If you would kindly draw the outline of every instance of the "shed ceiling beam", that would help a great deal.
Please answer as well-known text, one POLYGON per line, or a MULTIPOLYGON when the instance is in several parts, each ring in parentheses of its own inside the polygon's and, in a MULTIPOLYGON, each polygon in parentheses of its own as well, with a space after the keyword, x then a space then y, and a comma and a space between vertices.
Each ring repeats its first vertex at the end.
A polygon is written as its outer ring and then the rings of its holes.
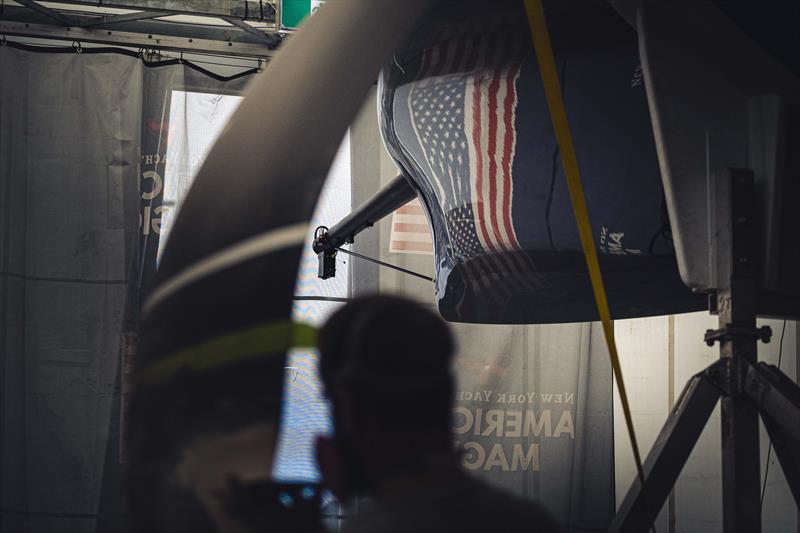
MULTIPOLYGON (((232 17, 249 20, 261 20, 261 5, 258 1, 248 0, 102 0, 102 7, 126 9, 138 11, 155 11, 164 13, 219 17, 232 17)), ((265 0, 263 4, 265 17, 264 21, 273 22, 272 15, 277 12, 277 0, 265 0)), ((99 0, 57 0, 62 4, 97 7, 99 0)), ((24 0, 28 3, 33 0, 24 0)))
MULTIPOLYGON (((166 36, 190 39, 202 39, 219 42, 224 46, 228 46, 228 41, 237 44, 245 44, 268 48, 264 40, 234 26, 206 25, 175 23, 158 18, 152 19, 124 21, 117 20, 114 25, 106 27, 93 26, 94 22, 102 20, 96 16, 83 14, 73 16, 72 32, 76 28, 81 28, 98 33, 103 33, 113 41, 113 36, 123 32, 138 34, 147 39, 148 47, 152 45, 153 40, 161 36, 166 36)), ((33 25, 37 24, 42 27, 64 29, 68 29, 54 25, 48 17, 29 9, 22 7, 9 6, 5 8, 2 21, 33 25)), ((272 34, 278 46, 281 40, 277 34, 272 34)), ((158 16, 165 16, 163 12, 158 16)))
POLYGON ((92 20, 84 21, 77 24, 79 26, 85 28, 94 28, 127 22, 151 19, 176 14, 171 12, 164 12, 144 11, 140 12, 120 15, 104 16, 96 18, 92 20))
POLYGON ((63 40, 76 42, 106 44, 136 48, 183 51, 215 55, 258 58, 271 58, 276 52, 261 44, 213 40, 192 37, 138 33, 107 30, 97 30, 74 27, 70 29, 51 25, 27 23, 11 21, 0 21, 0 34, 28 37, 63 40))
POLYGON ((255 36, 268 46, 272 47, 277 45, 277 39, 271 35, 269 35, 258 29, 237 18, 231 17, 223 17, 222 19, 231 24, 255 36))
POLYGON ((70 26, 74 24, 72 20, 66 16, 50 8, 44 6, 33 0, 15 0, 17 3, 44 15, 57 21, 64 26, 70 26))

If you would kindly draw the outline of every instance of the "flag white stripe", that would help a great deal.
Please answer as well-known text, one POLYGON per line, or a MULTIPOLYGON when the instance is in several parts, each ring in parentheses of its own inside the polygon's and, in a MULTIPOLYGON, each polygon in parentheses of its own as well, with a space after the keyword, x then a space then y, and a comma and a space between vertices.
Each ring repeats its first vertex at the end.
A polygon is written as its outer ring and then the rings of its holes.
POLYGON ((392 241, 401 241, 416 242, 431 243, 433 242, 430 234, 416 233, 406 232, 392 231, 392 241))
MULTIPOLYGON (((515 127, 511 143, 511 149, 509 161, 509 171, 513 173, 513 163, 515 159, 516 150, 517 134, 515 127)), ((513 191, 513 174, 509 176, 509 192, 508 190, 509 201, 510 219, 513 212, 513 202, 514 198, 513 191)), ((511 124, 516 125, 516 118, 518 99, 518 95, 515 91, 511 114, 511 124)), ((516 233, 513 222, 512 222, 509 229, 513 237, 513 242, 519 243, 516 233)), ((520 69, 518 68, 513 78, 512 82, 515 88, 520 75, 520 69)))
POLYGON ((505 250, 513 248, 511 238, 510 240, 504 219, 504 215, 503 204, 505 196, 506 180, 509 177, 506 172, 503 163, 503 155, 505 148, 505 137, 506 133, 505 114, 505 100, 508 94, 508 88, 507 77, 510 69, 503 69, 500 73, 500 81, 496 101, 495 113, 497 126, 495 151, 496 171, 497 171, 496 184, 495 212, 497 231, 501 239, 501 247, 505 250))

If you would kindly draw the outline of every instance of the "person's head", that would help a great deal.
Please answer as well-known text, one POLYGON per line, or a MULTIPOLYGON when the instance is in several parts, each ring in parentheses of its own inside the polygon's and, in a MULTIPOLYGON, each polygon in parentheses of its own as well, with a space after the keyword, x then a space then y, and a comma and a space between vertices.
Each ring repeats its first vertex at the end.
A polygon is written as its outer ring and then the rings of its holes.
POLYGON ((320 372, 326 394, 332 403, 335 431, 334 439, 321 439, 318 445, 318 459, 326 479, 333 489, 345 494, 355 491, 368 489, 383 476, 399 468, 414 468, 426 454, 451 451, 451 421, 454 389, 451 367, 454 345, 449 329, 439 316, 421 305, 400 297, 371 296, 354 299, 332 315, 319 332, 320 372))

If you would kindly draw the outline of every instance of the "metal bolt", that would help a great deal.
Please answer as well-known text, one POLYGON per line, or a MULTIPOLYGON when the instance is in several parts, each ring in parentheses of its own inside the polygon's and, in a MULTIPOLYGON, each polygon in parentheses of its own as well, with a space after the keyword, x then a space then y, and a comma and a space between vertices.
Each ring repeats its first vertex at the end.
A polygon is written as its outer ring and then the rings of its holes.
POLYGON ((770 342, 771 340, 772 335, 772 331, 770 327, 768 326, 762 326, 760 329, 760 340, 766 344, 770 342))
POLYGON ((705 337, 705 341, 708 346, 713 346, 715 342, 715 339, 710 336, 714 334, 714 330, 710 329, 707 329, 706 332, 705 337))

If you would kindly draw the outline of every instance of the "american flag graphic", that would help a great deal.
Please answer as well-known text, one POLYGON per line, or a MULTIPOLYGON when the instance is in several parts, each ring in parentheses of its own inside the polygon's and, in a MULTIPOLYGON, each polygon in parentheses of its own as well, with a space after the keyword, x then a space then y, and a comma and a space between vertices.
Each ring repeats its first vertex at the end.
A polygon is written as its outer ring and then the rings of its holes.
POLYGON ((529 257, 521 251, 514 226, 512 164, 516 147, 515 119, 518 98, 516 86, 522 59, 509 62, 509 58, 521 58, 524 45, 528 45, 524 35, 499 31, 479 36, 450 39, 425 49, 419 74, 408 94, 407 106, 413 128, 431 172, 425 174, 444 212, 447 235, 454 258, 461 263, 473 262, 475 266, 468 274, 473 284, 482 284, 481 276, 493 277, 492 287, 509 295, 519 290, 532 289, 535 269, 529 257))
POLYGON ((418 254, 423 255, 433 255, 433 240, 427 218, 419 199, 415 199, 393 212, 390 237, 390 253, 418 254))

